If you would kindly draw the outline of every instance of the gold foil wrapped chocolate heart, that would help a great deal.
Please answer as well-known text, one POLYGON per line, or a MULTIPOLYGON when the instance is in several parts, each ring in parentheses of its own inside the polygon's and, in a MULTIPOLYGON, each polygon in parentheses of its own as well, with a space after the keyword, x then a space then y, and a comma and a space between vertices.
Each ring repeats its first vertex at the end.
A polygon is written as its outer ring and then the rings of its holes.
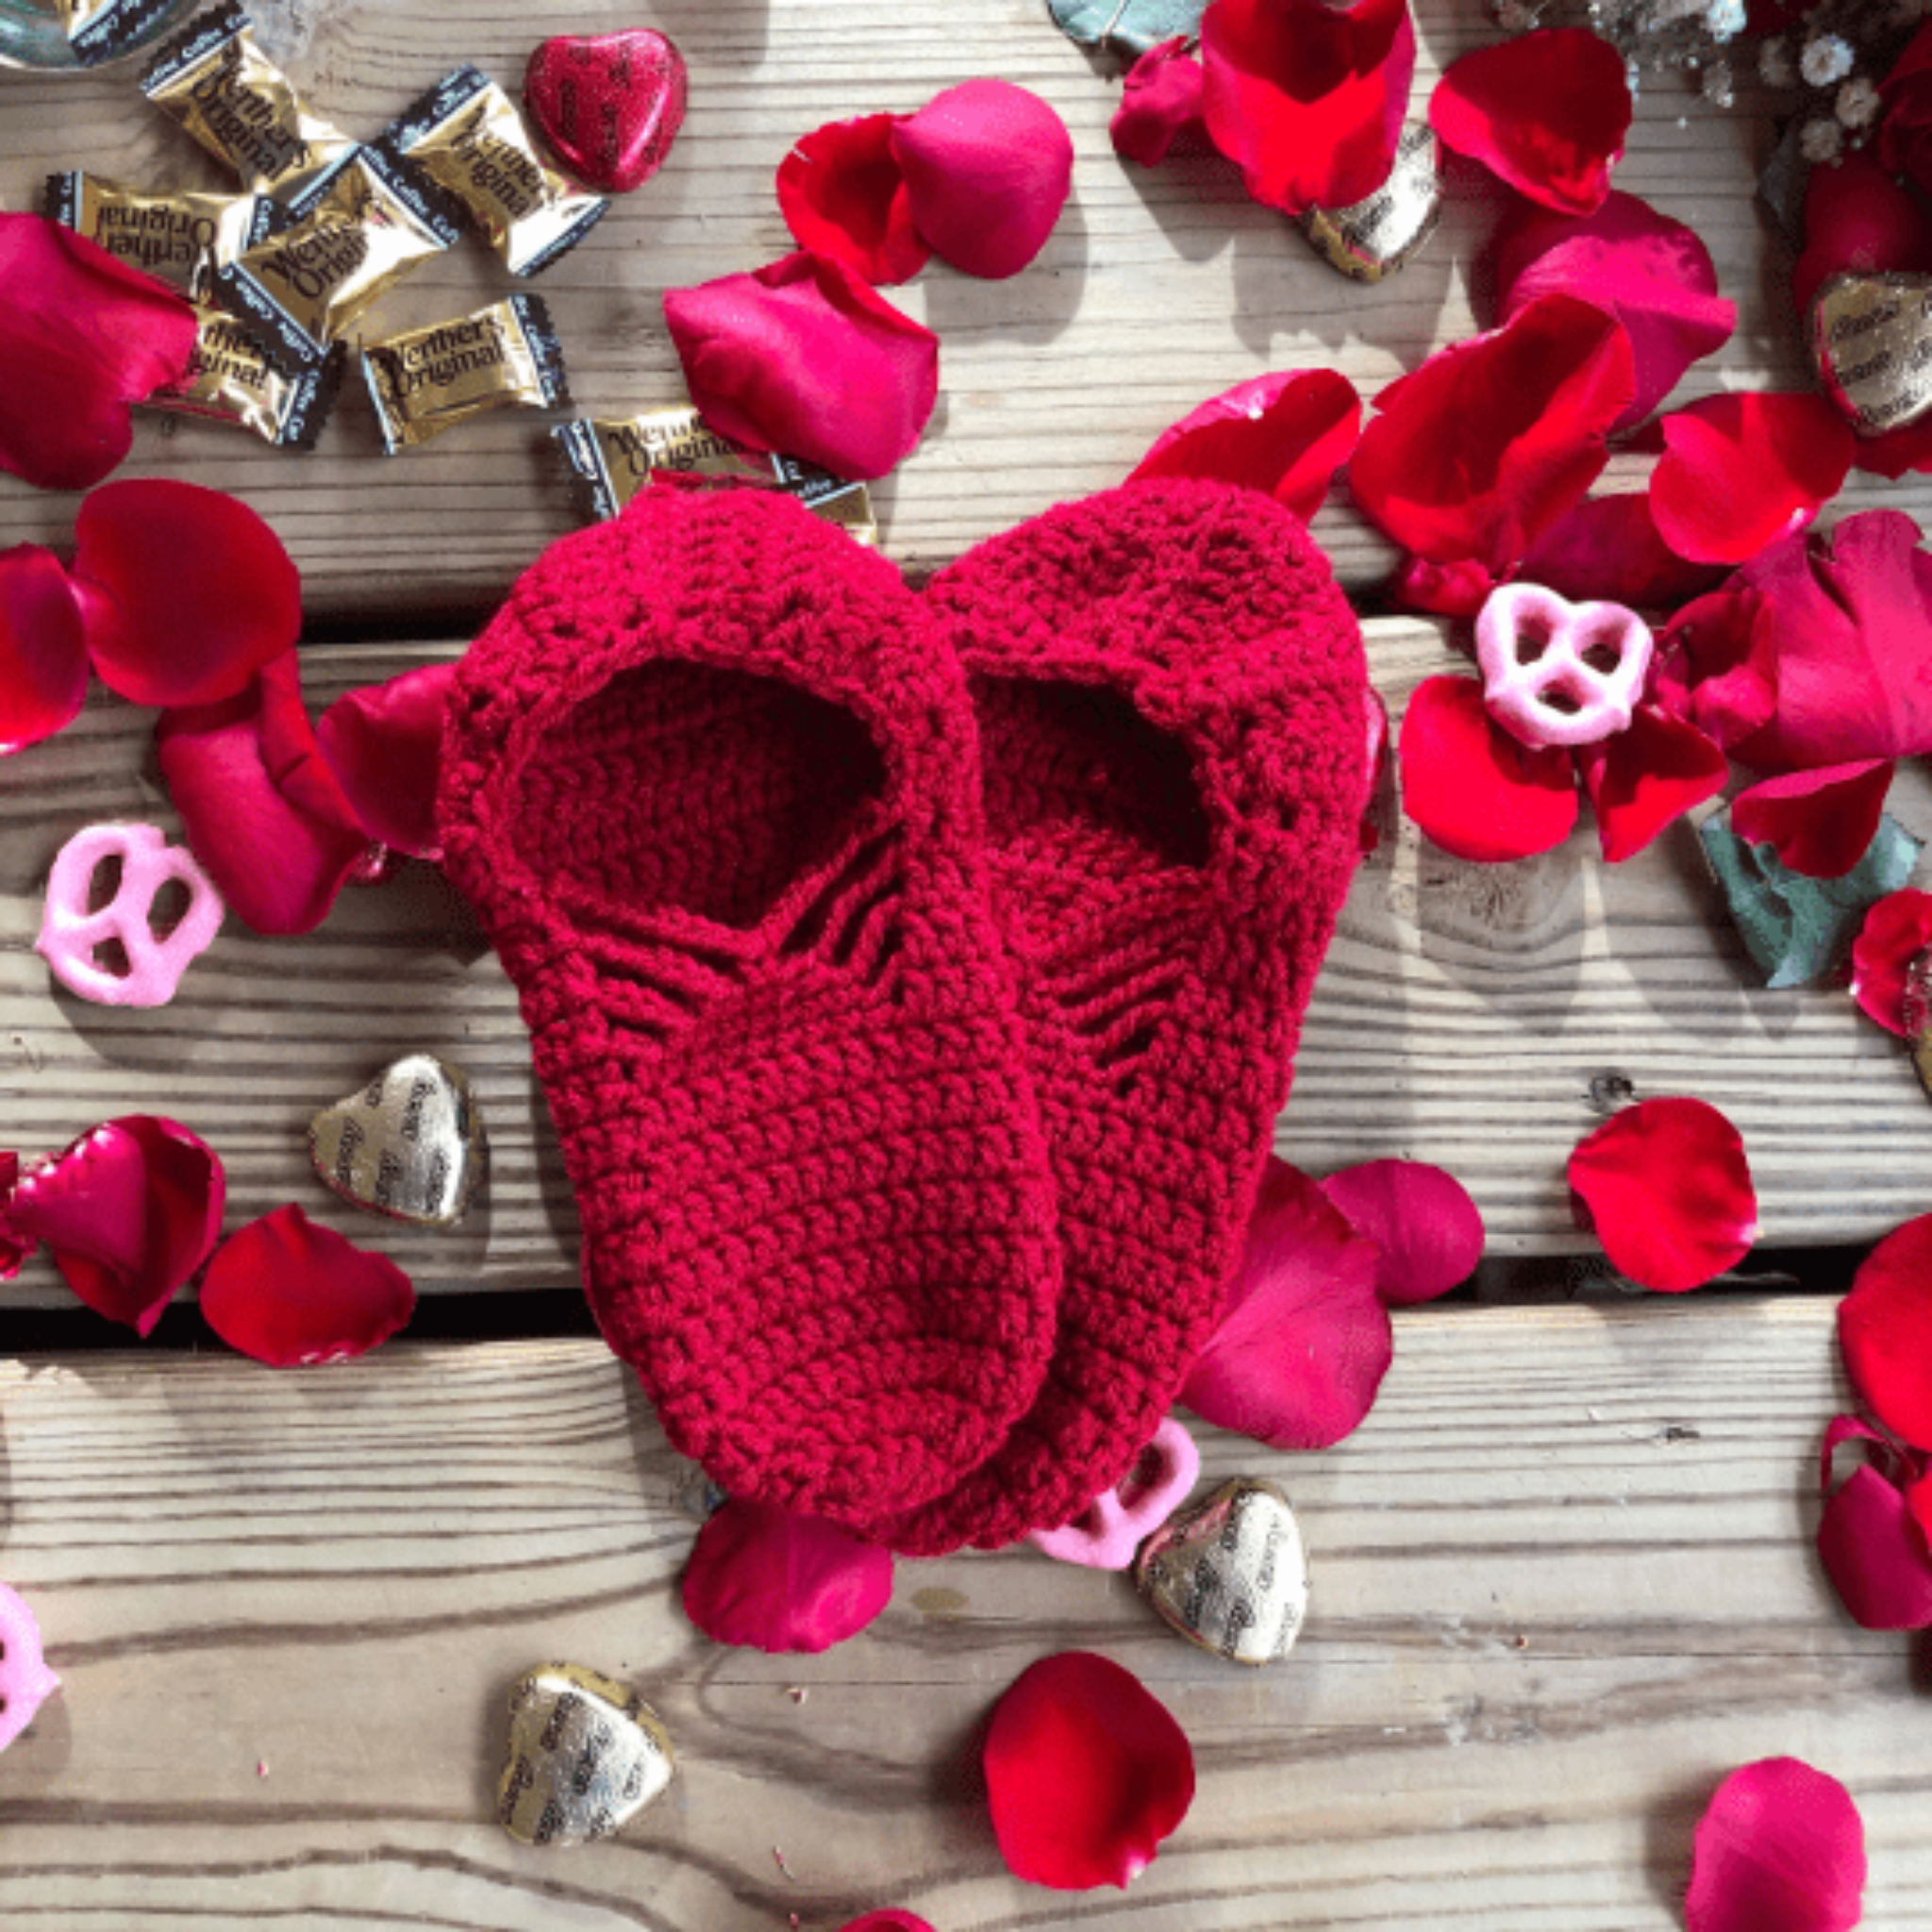
POLYGON ((426 1052, 397 1059, 374 1077, 362 1091, 314 1114, 309 1126, 310 1158, 318 1174, 334 1192, 372 1211, 435 1229, 454 1228, 464 1217, 487 1171, 488 1138, 466 1074, 426 1052))
POLYGON ((1143 1544, 1135 1566, 1135 1579, 1161 1619, 1191 1642, 1239 1663, 1259 1666, 1286 1656, 1298 1637, 1306 1612, 1309 1586, 1303 1541, 1287 1497, 1276 1486, 1257 1478, 1233 1478, 1198 1504, 1178 1512, 1143 1544))
POLYGON ((1308 242, 1336 268, 1350 278, 1374 283, 1399 271, 1431 239, 1440 219, 1442 195, 1439 140, 1428 125, 1410 121, 1403 125, 1391 172, 1382 187, 1359 202, 1340 209, 1310 208, 1301 219, 1308 242))
POLYGON ((1861 436, 1876 436, 1918 421, 1932 410, 1932 276, 1901 274, 1846 275, 1831 277, 1817 293, 1811 312, 1812 344, 1824 387, 1861 436))
POLYGON ((560 1663, 541 1666, 519 1680, 509 1694, 510 1725, 508 1761, 498 1787, 497 1820, 513 1838, 535 1845, 574 1845, 612 1835, 666 1790, 675 1769, 672 1740, 660 1719, 634 1690, 582 1666, 560 1663))

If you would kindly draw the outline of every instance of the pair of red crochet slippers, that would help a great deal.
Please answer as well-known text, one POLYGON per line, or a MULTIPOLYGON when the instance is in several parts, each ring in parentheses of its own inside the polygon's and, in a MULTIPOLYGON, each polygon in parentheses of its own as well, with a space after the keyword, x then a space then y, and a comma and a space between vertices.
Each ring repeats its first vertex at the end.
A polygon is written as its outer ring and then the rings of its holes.
POLYGON ((759 492, 642 491, 620 519, 553 545, 463 660, 452 700, 440 808, 449 874, 474 903, 517 989, 584 1224, 584 1281, 606 1338, 637 1369, 672 1441, 732 1492, 820 1515, 910 1553, 1001 1544, 1069 1519, 1121 1477, 1160 1422, 1216 1318, 1289 1076, 1302 1012, 1355 864, 1369 783, 1369 700, 1358 628, 1299 521, 1251 491, 1150 482, 1066 506, 977 547, 915 596, 888 563, 788 501, 759 492))

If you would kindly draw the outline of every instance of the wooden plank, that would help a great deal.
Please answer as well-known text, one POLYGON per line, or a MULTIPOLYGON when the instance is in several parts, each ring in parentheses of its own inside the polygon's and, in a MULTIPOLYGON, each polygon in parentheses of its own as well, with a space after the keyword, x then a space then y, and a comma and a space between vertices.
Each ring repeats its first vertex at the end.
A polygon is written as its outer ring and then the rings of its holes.
POLYGON ((890 1900, 949 1928, 1097 1924, 1157 1932, 1262 1926, 1641 1932, 1678 1925, 1690 1825, 1717 1779, 1741 1761, 1793 1752, 1850 1784, 1869 1829, 1868 1932, 1916 1932, 1932 1919, 1932 1740, 1920 1718, 1912 1640, 1860 1632, 1838 1609, 1811 1555, 1813 1455, 1840 1391, 1829 1304, 1804 1302, 1409 1314, 1376 1412, 1341 1450, 1293 1458, 1203 1431, 1208 1474, 1265 1474, 1290 1488, 1310 1547, 1315 1593, 1306 1636, 1286 1665, 1247 1673, 1189 1649, 1157 1625, 1124 1580, 1016 1552, 901 1566, 892 1605, 869 1633, 820 1657, 770 1657, 711 1646, 682 1620, 675 1586, 695 1526, 675 1504, 681 1474, 621 1366, 589 1342, 391 1349, 337 1372, 279 1375, 230 1358, 103 1357, 0 1365, 7 1429, 5 1574, 35 1606, 64 1690, 0 1762, 0 1918, 19 1932, 261 1925, 290 1915, 317 1932, 411 1925, 778 1932, 793 1921, 816 1932, 890 1900), (1174 1711, 1194 1742, 1201 1788, 1191 1818, 1126 1896, 1050 1897, 1006 1875, 985 1822, 974 1738, 1000 1690, 1035 1657, 1073 1646, 1101 1651, 1135 1671, 1174 1711), (488 1818, 505 1688, 524 1668, 564 1656, 633 1679, 669 1723, 682 1760, 673 1793, 616 1842, 558 1855, 516 1847, 488 1818))
MULTIPOLYGON (((1040 0, 1001 0, 974 10, 969 33, 947 0, 714 6, 670 0, 655 13, 691 62, 692 110, 666 168, 541 280, 559 323, 576 398, 592 414, 623 414, 677 394, 679 375, 658 307, 664 290, 754 267, 790 249, 771 184, 790 143, 827 118, 917 107, 942 87, 989 72, 1036 90, 1062 113, 1077 146, 1074 201, 1040 261, 1010 282, 983 284, 937 263, 892 298, 942 337, 941 404, 921 450, 877 491, 889 552, 917 577, 1024 515, 1121 480, 1158 433, 1202 399, 1267 369, 1336 366, 1368 393, 1476 325, 1470 291, 1495 205, 1480 175, 1460 175, 1444 233, 1403 275, 1374 290, 1349 283, 1320 262, 1283 218, 1246 200, 1227 165, 1204 156, 1150 173, 1117 160, 1106 131, 1119 91, 1109 61, 1093 59, 1053 29, 1040 0)), ((273 522, 301 563, 312 613, 486 608, 525 561, 573 522, 568 490, 538 425, 519 412, 483 420, 404 458, 385 460, 366 399, 355 383, 315 458, 294 460, 218 426, 146 422, 125 475, 178 475, 240 493, 273 522)), ((1751 191, 1771 145, 1769 103, 1751 96, 1722 117, 1661 85, 1646 92, 1617 183, 1698 228, 1740 314, 1737 338, 1687 383, 1685 394, 1808 382, 1782 274, 1766 268, 1768 224, 1751 191)), ((454 63, 470 58, 514 88, 539 35, 636 25, 637 9, 609 0, 545 7, 540 25, 510 0, 413 7, 268 0, 255 7, 264 36, 321 113, 368 138, 454 63)), ((83 77, 0 73, 0 206, 31 206, 48 170, 79 164, 143 184, 224 187, 220 172, 116 70, 83 77)), ((424 325, 475 308, 510 286, 487 250, 467 242, 384 298, 370 332, 424 325)), ((1442 65, 1494 32, 1480 8, 1421 0, 1417 112, 1442 65)), ((66 542, 75 499, 37 493, 0 478, 0 541, 66 542)), ((1348 508, 1330 508, 1315 526, 1349 583, 1382 577, 1391 553, 1348 508)), ((1843 509, 1883 501, 1925 513, 1932 486, 1871 483, 1847 491, 1843 509)))

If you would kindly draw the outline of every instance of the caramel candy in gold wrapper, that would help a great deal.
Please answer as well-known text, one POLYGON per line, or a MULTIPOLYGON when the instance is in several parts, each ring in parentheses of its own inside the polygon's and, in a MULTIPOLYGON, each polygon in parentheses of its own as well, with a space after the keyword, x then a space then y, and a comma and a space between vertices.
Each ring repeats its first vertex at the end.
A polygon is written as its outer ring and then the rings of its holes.
POLYGON ((251 430, 275 446, 306 452, 311 449, 338 397, 345 355, 340 344, 323 363, 293 376, 286 375, 268 358, 252 334, 226 311, 195 305, 199 328, 185 379, 176 388, 154 391, 142 407, 228 424, 251 430))
POLYGON ((1382 187, 1360 202, 1341 209, 1311 208, 1301 218, 1304 230, 1313 246, 1336 268, 1352 278, 1373 283, 1397 272, 1426 243, 1439 223, 1441 201, 1439 142, 1428 125, 1410 122, 1403 125, 1391 175, 1382 187))
POLYGON ((431 1055, 418 1052, 390 1064, 358 1093, 316 1113, 309 1127, 310 1158, 318 1174, 334 1192, 372 1211, 436 1229, 452 1228, 461 1221, 487 1172, 488 1138, 466 1074, 431 1055))
POLYGON ((548 408, 569 401, 560 350, 545 304, 536 295, 518 294, 468 316, 401 334, 363 348, 364 374, 389 454, 426 441, 472 416, 507 405, 548 408))
POLYGON ((173 4, 173 0, 54 0, 53 9, 60 21, 76 63, 83 67, 99 64, 127 52, 147 36, 173 4))
POLYGON ((1861 436, 1874 436, 1910 425, 1932 411, 1932 276, 1900 274, 1840 275, 1826 281, 1814 300, 1811 322, 1812 341, 1824 386, 1861 436))
POLYGON ((509 1756, 498 1788, 497 1820, 513 1838, 533 1845, 575 1845, 612 1835, 666 1790, 675 1768, 672 1740, 661 1721, 634 1690, 581 1666, 558 1662, 539 1667, 523 1677, 510 1691, 509 1756))
POLYGON ((49 219, 88 238, 131 266, 160 279, 192 300, 204 300, 216 267, 240 257, 255 215, 254 196, 178 192, 150 193, 76 169, 48 176, 44 210, 49 219))
POLYGON ((1309 1590, 1304 1543, 1287 1497, 1275 1485, 1257 1479, 1238 1477, 1221 1486, 1201 1503, 1182 1509, 1143 1543, 1135 1563, 1135 1579, 1161 1619, 1191 1642, 1237 1662, 1257 1666, 1285 1657, 1300 1634, 1309 1590))

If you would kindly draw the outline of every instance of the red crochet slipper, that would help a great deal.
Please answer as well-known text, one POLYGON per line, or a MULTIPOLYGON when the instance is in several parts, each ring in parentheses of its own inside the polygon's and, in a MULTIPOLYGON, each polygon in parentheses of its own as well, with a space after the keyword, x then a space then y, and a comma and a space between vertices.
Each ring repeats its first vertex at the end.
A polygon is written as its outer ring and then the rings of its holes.
POLYGON ((1036 1395, 1050 1348, 1058 1274, 1051 1180, 984 878, 974 724, 959 666, 891 566, 786 498, 659 490, 642 492, 620 519, 552 545, 460 664, 451 700, 439 811, 450 876, 475 904, 516 986, 583 1220, 583 1278, 607 1341, 638 1370, 672 1441, 734 1493, 852 1524, 931 1498, 990 1455, 1036 1395))
POLYGON ((979 546, 936 578, 925 594, 967 667, 978 718, 994 904, 1019 983, 1030 1068, 1055 1167, 1064 1273, 1054 1359, 1039 1400, 1000 1452, 949 1494, 873 1532, 912 1552, 996 1545, 1068 1520, 1122 1477, 1160 1424, 1218 1314, 1291 1074, 1301 1016, 1356 864, 1369 787, 1369 697, 1359 627, 1301 522, 1259 493, 1208 483, 1150 481, 1065 507, 979 546))

